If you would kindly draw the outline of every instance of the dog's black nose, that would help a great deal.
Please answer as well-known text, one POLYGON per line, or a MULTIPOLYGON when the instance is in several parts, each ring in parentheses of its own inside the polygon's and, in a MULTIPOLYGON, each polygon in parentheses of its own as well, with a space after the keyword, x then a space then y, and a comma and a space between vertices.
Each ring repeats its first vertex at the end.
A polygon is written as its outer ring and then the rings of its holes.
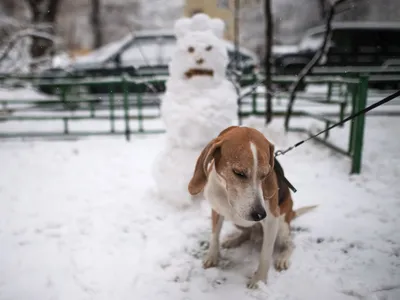
POLYGON ((260 221, 264 219, 265 218, 267 214, 264 208, 262 207, 258 207, 260 208, 255 209, 251 212, 251 216, 252 220, 256 221, 260 221))

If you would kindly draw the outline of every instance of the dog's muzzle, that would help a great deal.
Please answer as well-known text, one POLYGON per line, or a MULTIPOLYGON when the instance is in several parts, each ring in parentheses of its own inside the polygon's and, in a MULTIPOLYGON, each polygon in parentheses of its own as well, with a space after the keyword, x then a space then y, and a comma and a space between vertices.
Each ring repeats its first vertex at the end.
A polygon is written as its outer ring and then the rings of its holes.
POLYGON ((262 206, 258 206, 254 208, 250 214, 250 216, 252 220, 257 222, 263 220, 267 215, 266 211, 262 206))

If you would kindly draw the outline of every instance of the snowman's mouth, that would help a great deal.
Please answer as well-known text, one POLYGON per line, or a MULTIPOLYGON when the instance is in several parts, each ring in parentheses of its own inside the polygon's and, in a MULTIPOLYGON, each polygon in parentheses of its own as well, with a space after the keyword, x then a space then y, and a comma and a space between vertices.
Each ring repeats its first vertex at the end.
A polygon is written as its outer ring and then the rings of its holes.
POLYGON ((185 72, 185 77, 188 79, 192 78, 194 76, 206 76, 213 77, 214 71, 210 69, 204 69, 192 68, 185 72))

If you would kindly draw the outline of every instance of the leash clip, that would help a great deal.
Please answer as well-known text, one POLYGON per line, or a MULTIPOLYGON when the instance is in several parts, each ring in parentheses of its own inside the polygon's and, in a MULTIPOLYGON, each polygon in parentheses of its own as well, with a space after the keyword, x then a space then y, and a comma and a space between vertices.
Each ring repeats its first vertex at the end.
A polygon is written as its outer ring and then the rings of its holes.
POLYGON ((290 151, 295 147, 291 147, 285 150, 279 150, 275 152, 275 157, 286 154, 286 153, 290 151))

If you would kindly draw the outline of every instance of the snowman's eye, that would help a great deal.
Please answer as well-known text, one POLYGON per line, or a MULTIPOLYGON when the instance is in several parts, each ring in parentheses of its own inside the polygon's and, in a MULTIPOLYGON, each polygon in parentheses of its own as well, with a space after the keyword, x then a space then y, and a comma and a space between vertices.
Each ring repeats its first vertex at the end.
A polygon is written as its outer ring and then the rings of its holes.
POLYGON ((212 46, 210 45, 209 45, 205 48, 207 50, 205 51, 209 51, 212 50, 212 46))
POLYGON ((189 53, 193 53, 195 51, 194 47, 190 46, 189 48, 188 46, 188 51, 189 53))

